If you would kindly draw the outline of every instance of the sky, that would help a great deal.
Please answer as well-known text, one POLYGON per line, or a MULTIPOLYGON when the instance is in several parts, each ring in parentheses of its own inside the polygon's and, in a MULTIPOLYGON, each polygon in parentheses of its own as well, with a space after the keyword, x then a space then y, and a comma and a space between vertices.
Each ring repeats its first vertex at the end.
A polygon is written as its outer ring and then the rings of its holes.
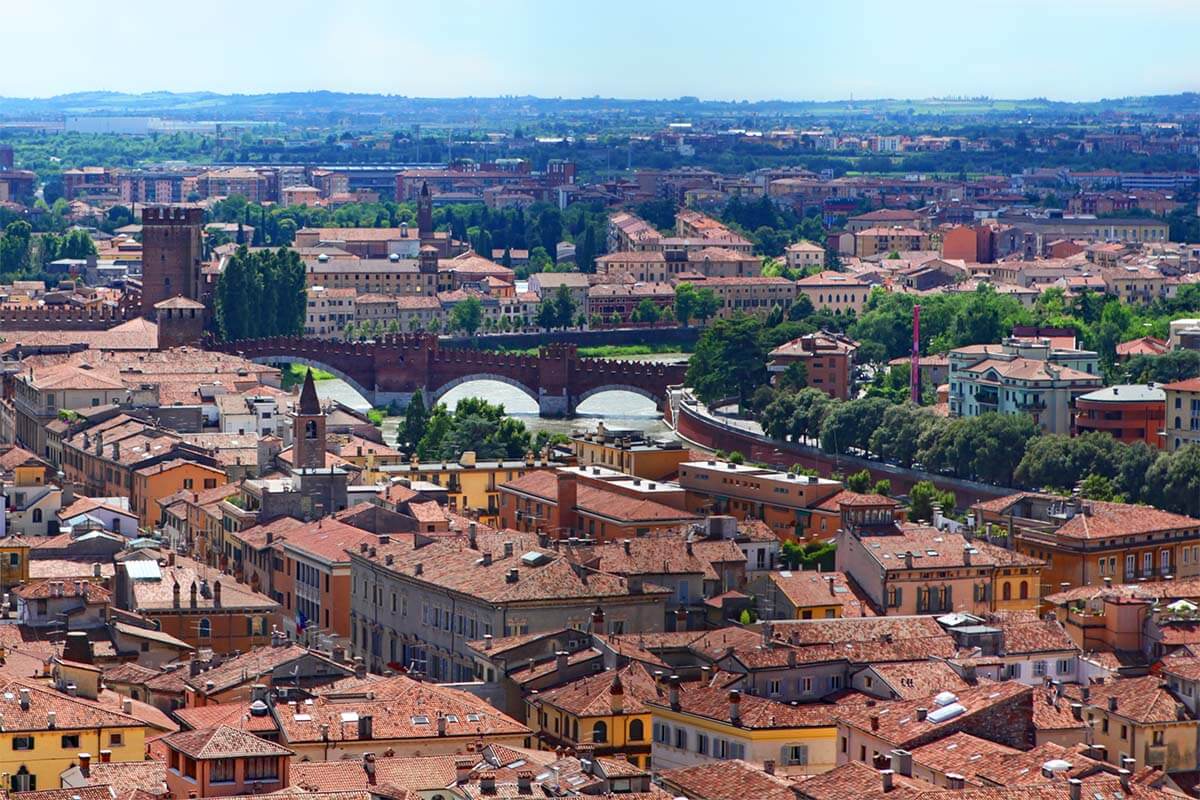
POLYGON ((321 89, 430 97, 497 96, 668 98, 689 95, 711 100, 915 98, 958 95, 1075 100, 1200 90, 1200 63, 1191 44, 1200 39, 1199 0, 752 0, 453 0, 195 0, 123 0, 5 0, 6 66, 0 73, 0 96, 37 97, 92 90, 251 93, 321 89))

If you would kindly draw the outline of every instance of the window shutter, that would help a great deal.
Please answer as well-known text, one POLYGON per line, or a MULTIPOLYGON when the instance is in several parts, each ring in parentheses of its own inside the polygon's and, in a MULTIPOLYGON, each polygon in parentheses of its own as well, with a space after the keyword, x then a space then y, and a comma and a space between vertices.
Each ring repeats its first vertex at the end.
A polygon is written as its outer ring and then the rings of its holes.
POLYGON ((790 765, 791 747, 790 745, 782 745, 778 762, 779 765, 784 766, 790 765))

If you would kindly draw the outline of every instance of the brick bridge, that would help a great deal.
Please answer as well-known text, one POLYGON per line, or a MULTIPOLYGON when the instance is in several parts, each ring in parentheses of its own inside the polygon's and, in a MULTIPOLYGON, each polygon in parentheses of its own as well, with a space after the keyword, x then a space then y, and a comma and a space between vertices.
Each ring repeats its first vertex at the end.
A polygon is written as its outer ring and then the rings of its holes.
POLYGON ((436 336, 427 334, 385 336, 372 343, 353 343, 294 337, 278 337, 213 344, 212 349, 238 354, 257 363, 296 363, 321 368, 344 380, 376 407, 394 402, 403 407, 418 388, 430 405, 455 386, 474 380, 495 380, 517 387, 538 402, 540 416, 572 416, 578 404, 592 395, 607 390, 628 390, 651 399, 660 408, 665 406, 667 386, 682 384, 687 367, 680 365, 579 358, 575 345, 558 343, 542 346, 536 356, 440 347, 436 336))

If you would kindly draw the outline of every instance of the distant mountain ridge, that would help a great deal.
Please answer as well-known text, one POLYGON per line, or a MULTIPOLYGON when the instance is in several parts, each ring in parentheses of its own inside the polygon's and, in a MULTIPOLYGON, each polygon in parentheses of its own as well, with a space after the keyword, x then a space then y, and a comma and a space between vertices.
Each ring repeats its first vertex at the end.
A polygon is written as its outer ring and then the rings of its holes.
POLYGON ((99 91, 66 94, 43 98, 0 97, 0 118, 43 119, 95 115, 167 116, 194 119, 269 119, 334 114, 381 116, 418 119, 432 114, 449 118, 467 118, 496 113, 521 116, 551 113, 602 114, 624 111, 647 114, 674 113, 701 116, 732 113, 780 115, 882 113, 938 114, 1093 113, 1106 111, 1166 115, 1200 111, 1200 93, 1104 99, 1097 101, 1066 102, 1034 98, 1019 100, 988 98, 869 99, 828 101, 705 101, 692 97, 669 99, 604 98, 543 98, 530 96, 427 98, 400 95, 320 91, 250 94, 223 94, 212 92, 153 92, 137 94, 99 91))

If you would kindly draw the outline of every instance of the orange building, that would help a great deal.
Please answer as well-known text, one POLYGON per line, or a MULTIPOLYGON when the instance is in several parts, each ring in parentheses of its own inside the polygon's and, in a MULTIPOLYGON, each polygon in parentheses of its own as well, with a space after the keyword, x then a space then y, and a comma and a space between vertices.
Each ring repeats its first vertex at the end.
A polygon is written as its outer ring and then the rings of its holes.
POLYGON ((197 562, 170 553, 167 565, 148 565, 143 561, 123 562, 116 576, 118 603, 121 608, 137 613, 157 624, 157 630, 181 640, 197 648, 210 648, 216 653, 244 652, 254 647, 271 643, 271 630, 280 624, 280 605, 269 597, 253 591, 230 576, 220 574, 197 562))
POLYGON ((350 619, 351 570, 348 549, 357 549, 360 544, 378 545, 387 539, 330 517, 286 530, 274 543, 273 560, 282 567, 274 569, 273 586, 276 595, 283 601, 286 632, 296 633, 312 625, 327 633, 349 638, 351 630, 350 619))
POLYGON ((500 486, 500 526, 526 532, 543 531, 554 538, 585 536, 600 542, 643 536, 653 532, 669 532, 702 520, 700 516, 668 505, 656 499, 656 495, 675 496, 679 490, 677 485, 643 480, 614 481, 589 479, 568 470, 552 471, 539 469, 500 486))
POLYGON ((840 334, 823 331, 806 335, 785 343, 769 352, 768 370, 774 377, 785 372, 792 363, 802 363, 805 368, 807 385, 821 390, 834 398, 847 400, 851 398, 852 378, 851 364, 854 353, 859 347, 858 343, 840 334))
POLYGON ((277 792, 288 787, 290 757, 294 754, 292 750, 245 731, 224 724, 213 728, 175 732, 161 739, 166 751, 165 783, 173 797, 197 797, 202 798, 277 792))
POLYGON ((960 259, 969 263, 988 263, 992 261, 992 230, 985 226, 956 226, 943 232, 941 243, 942 259, 960 259))
MULTIPOLYGON (((680 465, 678 482, 687 492, 688 508, 700 513, 729 515, 741 520, 762 520, 780 540, 830 537, 836 532, 837 524, 817 513, 818 506, 842 492, 842 484, 837 481, 715 460, 686 462, 680 465)), ((841 511, 839 506, 834 506, 829 513, 830 518, 841 511)))
POLYGON ((1075 403, 1074 431, 1076 435, 1091 431, 1104 431, 1127 445, 1141 440, 1158 449, 1165 449, 1164 427, 1165 423, 1165 391, 1161 386, 1151 383, 1144 385, 1139 384, 1111 386, 1077 397, 1075 403))
POLYGON ((977 530, 1004 529, 1015 550, 1046 562, 1042 571, 1043 595, 1065 587, 1096 585, 1108 580, 1120 583, 1166 578, 1186 578, 1200 576, 1200 520, 1147 506, 1066 497, 1032 492, 1021 492, 972 505, 977 530))
POLYGON ((147 529, 160 522, 161 509, 158 500, 183 490, 194 491, 213 489, 228 482, 224 470, 179 458, 135 469, 132 474, 131 497, 132 510, 138 514, 140 527, 147 529))

